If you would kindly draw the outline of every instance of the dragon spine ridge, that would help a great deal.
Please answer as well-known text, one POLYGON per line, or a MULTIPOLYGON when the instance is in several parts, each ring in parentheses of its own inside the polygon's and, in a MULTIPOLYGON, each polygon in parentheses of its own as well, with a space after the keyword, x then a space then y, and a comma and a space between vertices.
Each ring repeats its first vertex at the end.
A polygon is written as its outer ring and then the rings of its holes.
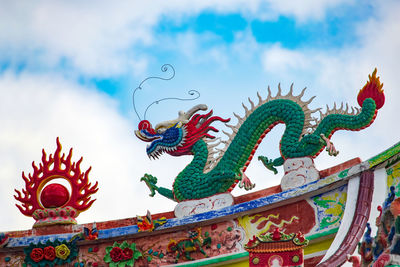
MULTIPOLYGON (((267 98, 263 100, 259 92, 257 92, 258 104, 255 106, 251 98, 247 98, 250 104, 250 109, 243 103, 242 103, 245 113, 243 117, 241 117, 237 114, 233 113, 238 120, 237 125, 230 125, 226 123, 224 124, 232 130, 230 134, 223 130, 222 131, 228 138, 228 140, 222 141, 212 144, 212 140, 207 140, 209 155, 204 171, 206 173, 213 169, 218 163, 226 151, 238 132, 239 129, 245 121, 257 108, 270 101, 277 99, 287 99, 295 102, 301 106, 305 115, 305 121, 302 132, 302 135, 313 132, 319 120, 311 117, 311 114, 319 111, 322 115, 321 108, 313 110, 309 109, 308 106, 316 96, 311 97, 308 101, 304 101, 301 99, 304 95, 306 88, 304 88, 298 96, 293 95, 293 84, 291 84, 289 92, 285 95, 282 95, 282 90, 280 84, 278 84, 278 92, 274 97, 269 86, 268 87, 268 93, 267 98), (213 149, 221 143, 225 144, 224 148, 220 149, 213 149), (312 121, 316 124, 311 124, 312 121)), ((340 114, 357 115, 357 113, 348 113, 347 110, 341 110, 340 114)), ((327 106, 327 113, 324 114, 325 116, 334 113, 328 113, 337 109, 329 110, 327 106)), ((247 161, 243 169, 243 173, 251 162, 247 161)), ((262 140, 265 136, 259 138, 262 140)), ((269 128, 270 131, 273 128, 269 128)), ((258 143, 256 149, 258 148, 258 143)))

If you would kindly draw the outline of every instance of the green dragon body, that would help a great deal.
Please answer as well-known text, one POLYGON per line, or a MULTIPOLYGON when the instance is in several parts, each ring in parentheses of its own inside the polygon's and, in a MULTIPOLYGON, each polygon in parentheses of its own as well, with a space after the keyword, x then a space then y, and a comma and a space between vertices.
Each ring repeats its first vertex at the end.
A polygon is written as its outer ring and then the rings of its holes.
POLYGON ((186 113, 180 112, 179 119, 158 124, 154 130, 148 121, 142 121, 136 134, 143 141, 151 142, 147 149, 149 157, 157 158, 161 153, 165 152, 173 156, 188 155, 194 155, 193 161, 175 178, 172 190, 156 186, 157 179, 147 173, 141 180, 147 184, 151 191, 151 197, 157 191, 162 195, 178 202, 209 197, 221 193, 230 192, 239 181, 247 189, 252 188, 252 184, 247 181, 244 173, 260 143, 267 133, 278 124, 283 123, 287 126, 280 142, 281 157, 271 160, 264 156, 259 157, 266 167, 276 173, 275 167, 283 165, 285 159, 304 157, 316 157, 326 146, 332 153, 336 153, 329 139, 336 130, 348 130, 357 131, 370 125, 374 120, 378 110, 384 103, 383 91, 375 70, 367 83, 357 96, 362 111, 352 108, 352 112, 342 109, 328 109, 326 113, 320 116, 319 122, 310 115, 317 110, 310 110, 307 105, 313 100, 302 101, 304 90, 297 96, 292 95, 292 87, 288 95, 281 95, 280 87, 278 94, 272 98, 269 88, 269 96, 264 101, 258 94, 259 102, 256 106, 250 99, 251 109, 244 106, 245 114, 243 118, 234 114, 239 119, 236 126, 226 125, 233 130, 225 144, 225 148, 219 151, 215 149, 218 143, 211 143, 214 137, 207 132, 217 130, 209 124, 215 121, 229 122, 217 116, 212 116, 212 111, 207 114, 194 114, 199 110, 206 110, 206 105, 198 105, 186 113), (316 124, 310 123, 315 120, 316 124))

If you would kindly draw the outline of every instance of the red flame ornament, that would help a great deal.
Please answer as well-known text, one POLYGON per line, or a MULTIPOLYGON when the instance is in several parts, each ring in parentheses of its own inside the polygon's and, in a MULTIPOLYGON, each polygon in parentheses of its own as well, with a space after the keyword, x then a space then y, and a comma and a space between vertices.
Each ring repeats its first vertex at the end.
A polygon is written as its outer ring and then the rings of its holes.
POLYGON ((76 224, 76 219, 80 212, 84 211, 91 207, 95 199, 91 200, 91 195, 98 191, 98 181, 92 186, 89 182, 89 174, 91 167, 83 173, 80 168, 83 157, 76 163, 71 161, 72 155, 72 147, 66 159, 64 154, 60 155, 62 147, 57 137, 57 148, 54 154, 47 157, 46 152, 42 149, 42 162, 38 166, 32 161, 33 173, 26 176, 23 171, 22 177, 25 182, 25 187, 22 191, 14 190, 17 194, 13 197, 22 203, 21 205, 17 204, 16 205, 22 214, 33 217, 36 221, 33 227, 37 227, 56 224, 76 224), (71 192, 63 185, 49 182, 55 179, 64 179, 70 184, 71 192))
POLYGON ((357 100, 359 105, 362 106, 363 103, 365 99, 370 98, 371 98, 375 101, 376 105, 376 109, 380 109, 384 104, 385 100, 385 97, 383 91, 383 83, 380 82, 379 77, 376 76, 377 71, 376 67, 371 75, 369 75, 369 80, 365 85, 360 91, 358 95, 357 100))

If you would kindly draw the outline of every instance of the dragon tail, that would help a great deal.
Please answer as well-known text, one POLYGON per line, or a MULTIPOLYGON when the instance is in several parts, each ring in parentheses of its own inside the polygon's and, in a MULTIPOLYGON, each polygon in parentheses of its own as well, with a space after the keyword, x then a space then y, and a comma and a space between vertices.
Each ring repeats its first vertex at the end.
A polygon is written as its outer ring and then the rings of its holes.
POLYGON ((382 107, 385 101, 385 97, 382 90, 383 84, 381 83, 376 75, 377 70, 375 69, 371 75, 369 75, 369 80, 360 91, 357 98, 358 102, 361 107, 361 112, 357 110, 355 114, 344 111, 340 109, 338 110, 335 108, 331 110, 328 109, 327 114, 321 117, 321 121, 315 131, 317 135, 323 134, 329 138, 338 130, 345 130, 358 131, 363 129, 372 124, 376 117, 378 109, 382 107))

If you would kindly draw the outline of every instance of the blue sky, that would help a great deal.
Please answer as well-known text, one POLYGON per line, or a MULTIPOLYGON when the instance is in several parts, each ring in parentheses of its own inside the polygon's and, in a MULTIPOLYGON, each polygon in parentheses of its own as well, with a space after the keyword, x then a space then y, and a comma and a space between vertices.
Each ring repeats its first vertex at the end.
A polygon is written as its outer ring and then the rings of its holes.
MULTIPOLYGON (((387 100, 376 121, 370 128, 358 133, 338 132, 332 138, 340 153, 336 159, 323 154, 316 160, 317 167, 322 169, 355 157, 365 160, 397 142, 399 126, 395 123, 397 110, 400 58, 400 26, 398 19, 400 4, 396 1, 346 1, 342 0, 300 1, 217 1, 153 1, 149 3, 127 1, 111 4, 107 1, 39 1, 3 1, 0 11, 0 121, 0 146, 1 212, 9 217, 0 216, 0 230, 30 228, 34 219, 23 217, 14 206, 13 189, 22 189, 21 171, 31 172, 31 161, 40 161, 42 147, 50 154, 55 150, 55 140, 58 135, 66 151, 73 146, 76 160, 83 155, 85 167, 92 166, 91 178, 100 182, 97 200, 91 209, 78 217, 79 223, 129 217, 145 214, 147 209, 154 213, 174 209, 174 203, 165 201, 162 197, 149 198, 144 184, 138 182, 143 173, 151 173, 158 177, 162 187, 171 187, 173 178, 191 159, 166 156, 157 161, 150 161, 145 154, 145 145, 132 134, 139 122, 132 107, 132 91, 148 76, 169 76, 159 69, 166 62, 174 66, 177 75, 171 81, 149 80, 136 95, 138 111, 142 114, 148 105, 158 99, 169 97, 186 98, 188 90, 198 90, 202 96, 194 102, 165 101, 149 109, 147 118, 153 123, 176 118, 178 110, 185 110, 199 103, 206 103, 219 117, 233 117, 232 112, 243 114, 241 103, 246 102, 248 97, 255 99, 258 90, 265 98, 267 85, 275 93, 280 82, 285 93, 293 82, 296 94, 307 87, 305 99, 317 95, 311 106, 317 108, 343 101, 357 107, 356 95, 376 66, 383 82, 387 100), (122 203, 116 207, 110 204, 117 200, 122 203)), ((257 185, 256 190, 280 183, 280 178, 265 171, 259 162, 253 162, 246 173, 257 185)), ((264 142, 258 153, 272 157, 279 156, 278 144, 284 128, 277 127, 264 142)), ((245 194, 240 190, 235 188, 234 195, 245 194)), ((217 128, 226 130, 222 124, 216 124, 217 128)))
MULTIPOLYGON (((150 29, 151 34, 162 40, 179 40, 182 35, 194 35, 200 49, 206 51, 222 47, 228 62, 216 62, 215 69, 222 69, 224 73, 229 72, 233 75, 243 72, 243 68, 234 68, 237 59, 233 48, 242 35, 248 34, 261 49, 277 43, 283 48, 290 49, 300 49, 304 48, 311 49, 334 50, 349 46, 358 46, 357 29, 360 24, 375 17, 376 13, 371 4, 362 5, 354 4, 342 4, 332 8, 327 8, 324 19, 311 19, 299 22, 295 16, 279 14, 277 17, 268 19, 254 18, 248 15, 237 12, 221 13, 206 9, 191 16, 184 16, 179 19, 167 14, 162 15, 159 21, 150 29), (231 66, 226 68, 225 63, 231 66)), ((147 69, 157 70, 162 64, 173 62, 176 69, 184 65, 188 57, 180 52, 180 47, 173 44, 163 45, 166 43, 157 41, 151 44, 138 44, 131 49, 134 53, 138 51, 149 58, 147 69)), ((93 82, 98 89, 103 91, 114 97, 120 98, 119 92, 132 85, 133 80, 121 73, 115 77, 82 77, 84 82, 93 82)), ((240 59, 241 65, 251 65, 260 67, 260 61, 255 60, 256 54, 240 59)), ((206 68, 213 63, 212 60, 194 62, 194 68, 206 68)), ((136 83, 141 79, 137 76, 136 83)), ((181 74, 183 70, 177 69, 181 74)))
MULTIPOLYGON (((123 37, 104 30, 103 43, 110 42, 111 49, 106 49, 112 54, 134 61, 138 59, 144 66, 139 67, 136 71, 122 65, 116 72, 105 67, 94 66, 93 71, 87 70, 76 61, 75 54, 84 53, 84 47, 79 52, 79 42, 86 43, 83 31, 81 36, 72 29, 68 29, 70 38, 64 40, 76 44, 59 51, 52 62, 44 59, 56 50, 52 40, 33 40, 34 46, 29 48, 27 53, 22 52, 26 44, 17 44, 17 48, 10 48, 15 53, 2 55, 0 73, 11 71, 16 73, 27 72, 36 74, 54 72, 85 86, 92 85, 98 90, 106 93, 120 102, 122 112, 127 113, 132 106, 125 101, 127 88, 132 88, 144 77, 157 71, 163 63, 172 63, 180 75, 187 77, 185 70, 199 74, 204 72, 203 68, 213 65, 216 71, 221 71, 227 77, 245 74, 242 69, 263 67, 257 52, 277 44, 283 49, 295 50, 299 49, 333 51, 346 47, 358 47, 357 31, 360 24, 376 17, 377 10, 369 3, 361 5, 356 2, 336 4, 319 11, 322 17, 309 16, 301 17, 294 12, 290 14, 283 14, 276 11, 266 17, 241 10, 221 11, 208 7, 188 14, 160 13, 156 21, 146 26, 146 32, 152 40, 126 40, 122 48, 112 47, 112 43, 123 37), (235 46, 241 42, 254 42, 255 50, 245 56, 237 57, 235 46), (194 42, 193 47, 186 47, 186 53, 181 51, 184 44, 175 42, 194 42), (206 58, 196 60, 196 56, 189 53, 200 54, 206 52, 206 58), (187 68, 188 59, 193 69, 187 68), (104 67, 104 72, 99 70, 104 67)), ((260 7, 267 13, 271 7, 266 3, 260 3, 260 7)), ((135 31, 135 24, 129 25, 129 20, 126 26, 131 31, 135 31)), ((102 53, 94 55, 96 61, 101 61, 102 53)), ((90 45, 98 45, 97 40, 89 40, 90 45)), ((74 19, 75 15, 71 14, 66 19, 74 19)), ((119 28, 115 33, 125 34, 119 28)), ((257 76, 266 75, 260 71, 257 76)), ((96 50, 95 46, 86 48, 96 50)), ((87 27, 92 26, 89 20, 87 27)), ((3 44, 5 50, 8 44, 3 44)), ((101 63, 107 66, 107 62, 101 63)))

